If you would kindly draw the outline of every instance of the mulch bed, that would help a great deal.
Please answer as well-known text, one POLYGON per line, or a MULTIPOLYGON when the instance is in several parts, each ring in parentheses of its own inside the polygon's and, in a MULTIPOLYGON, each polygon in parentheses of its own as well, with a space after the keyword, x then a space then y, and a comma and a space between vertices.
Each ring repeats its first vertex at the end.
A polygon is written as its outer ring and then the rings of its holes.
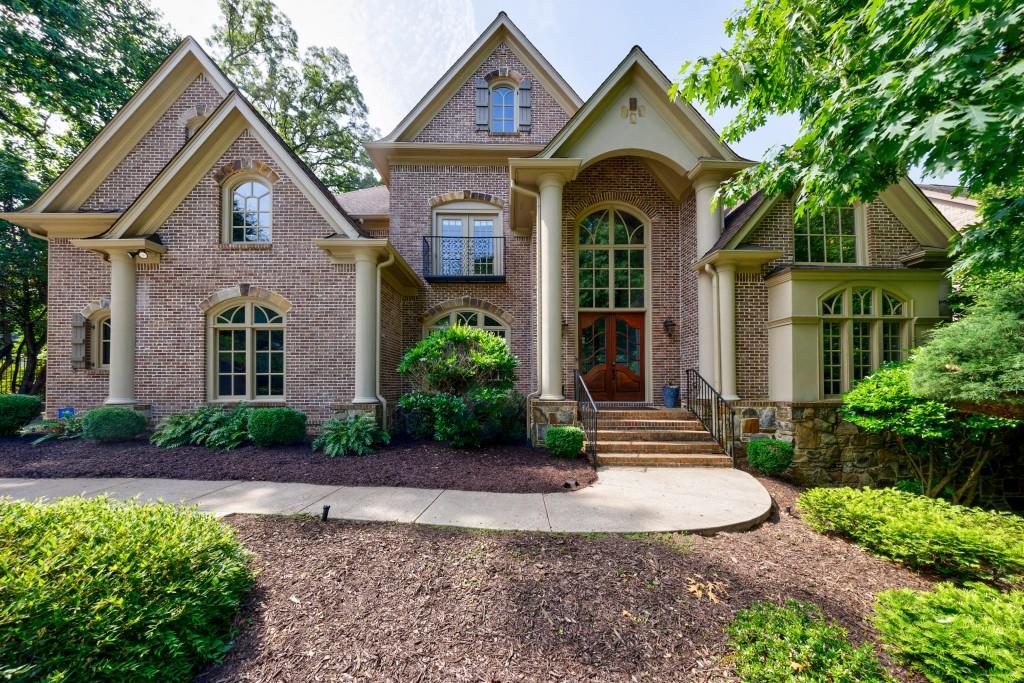
POLYGON ((41 478, 68 477, 105 477, 166 478, 212 480, 250 480, 360 486, 398 486, 520 493, 538 493, 562 491, 567 480, 576 480, 582 488, 596 481, 596 471, 584 460, 565 460, 553 458, 543 451, 520 446, 506 446, 473 451, 453 449, 434 442, 399 442, 366 456, 329 458, 321 453, 312 453, 308 446, 266 449, 250 446, 227 452, 213 451, 201 447, 159 448, 143 440, 117 444, 100 444, 83 440, 45 442, 34 447, 27 438, 0 438, 0 477, 41 478))
MULTIPOLYGON (((734 680, 724 629, 737 611, 760 599, 780 601, 790 597, 815 603, 847 628, 856 644, 874 637, 868 619, 876 592, 895 587, 927 588, 929 580, 841 541, 818 534, 786 512, 799 490, 771 479, 761 479, 784 511, 754 531, 705 537, 681 535, 621 536, 480 532, 413 526, 240 516, 226 518, 255 556, 259 584, 238 620, 239 636, 225 661, 200 675, 198 681, 451 681, 580 680, 625 681, 734 680)), ((899 679, 919 679, 883 658, 899 679)))

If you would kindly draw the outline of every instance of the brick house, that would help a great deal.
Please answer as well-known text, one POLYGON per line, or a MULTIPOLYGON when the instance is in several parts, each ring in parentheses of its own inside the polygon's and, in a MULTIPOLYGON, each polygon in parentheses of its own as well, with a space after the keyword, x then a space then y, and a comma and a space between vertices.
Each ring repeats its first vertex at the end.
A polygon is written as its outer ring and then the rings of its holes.
POLYGON ((788 198, 759 196, 723 212, 712 201, 720 182, 752 163, 733 152, 690 104, 668 99, 669 80, 637 46, 585 102, 502 12, 389 135, 366 145, 384 185, 335 197, 314 177, 192 39, 187 38, 34 205, 4 217, 49 241, 50 306, 47 411, 109 403, 148 406, 156 417, 205 402, 292 404, 318 421, 338 412, 364 408, 386 416, 403 389, 394 369, 403 351, 434 327, 461 322, 502 334, 521 361, 518 388, 531 396, 533 433, 573 409, 577 369, 597 402, 661 405, 663 384, 680 384, 691 368, 742 409, 744 429, 799 433, 804 410, 827 411, 852 383, 883 362, 900 358, 944 315, 943 257, 954 229, 911 182, 901 179, 871 204, 838 208, 795 223, 788 198))

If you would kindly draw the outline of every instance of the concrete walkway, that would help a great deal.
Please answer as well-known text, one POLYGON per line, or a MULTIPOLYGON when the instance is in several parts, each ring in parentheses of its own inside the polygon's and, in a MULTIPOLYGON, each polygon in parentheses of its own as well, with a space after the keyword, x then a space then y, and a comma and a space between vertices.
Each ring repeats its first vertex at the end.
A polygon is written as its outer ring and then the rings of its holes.
POLYGON ((190 504, 220 516, 235 513, 320 515, 324 505, 330 505, 330 518, 409 523, 490 529, 567 532, 629 532, 738 530, 748 528, 769 516, 772 498, 751 475, 731 468, 687 468, 601 468, 596 484, 575 492, 544 494, 513 494, 391 487, 346 487, 293 483, 151 479, 0 479, 0 497, 31 500, 51 500, 65 496, 107 494, 115 498, 190 504))

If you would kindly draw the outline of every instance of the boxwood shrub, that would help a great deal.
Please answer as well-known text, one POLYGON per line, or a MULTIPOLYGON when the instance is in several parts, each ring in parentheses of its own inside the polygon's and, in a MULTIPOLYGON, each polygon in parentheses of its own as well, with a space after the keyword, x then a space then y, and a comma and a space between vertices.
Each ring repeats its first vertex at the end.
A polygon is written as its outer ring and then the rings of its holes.
POLYGON ((82 418, 82 433, 85 438, 103 442, 115 442, 132 440, 147 429, 147 422, 145 416, 131 408, 112 406, 106 406, 91 410, 82 418))
POLYGON ((257 446, 268 447, 301 444, 306 440, 307 415, 293 408, 283 407, 275 408, 261 408, 253 409, 249 415, 248 424, 249 437, 257 446))
POLYGON ((782 473, 792 465, 794 453, 793 445, 785 441, 774 439, 751 440, 746 447, 748 464, 753 468, 766 474, 773 475, 782 473))
POLYGON ((2 394, 0 398, 0 436, 14 436, 24 427, 41 414, 42 408, 42 402, 40 398, 34 395, 18 394, 2 394))
POLYGON ((938 584, 933 591, 896 590, 880 593, 875 608, 874 626, 881 632, 883 641, 896 657, 921 672, 931 681, 1024 681, 1024 591, 1018 590, 1003 592, 981 584, 971 584, 962 589, 948 584, 938 584))
POLYGON ((230 647, 232 619, 252 581, 247 555, 231 528, 196 510, 160 504, 143 505, 106 499, 65 498, 51 504, 0 501, 0 678, 39 681, 189 681, 202 663, 220 658, 230 647))
POLYGON ((870 643, 855 648, 850 644, 845 629, 837 623, 825 619, 815 605, 789 600, 782 606, 767 602, 756 602, 748 609, 739 611, 728 628, 729 641, 735 652, 735 670, 744 683, 819 682, 829 681, 860 682, 888 682, 893 680, 878 661, 870 643))
POLYGON ((965 580, 1002 581, 1019 580, 1024 574, 1024 518, 1010 513, 989 511, 955 505, 940 499, 929 498, 893 489, 817 488, 801 493, 797 504, 808 524, 819 531, 844 536, 873 553, 921 569, 930 570, 965 580))
POLYGON ((582 452, 584 440, 584 431, 578 427, 572 426, 552 426, 545 431, 545 445, 554 457, 573 458, 579 456, 582 452))

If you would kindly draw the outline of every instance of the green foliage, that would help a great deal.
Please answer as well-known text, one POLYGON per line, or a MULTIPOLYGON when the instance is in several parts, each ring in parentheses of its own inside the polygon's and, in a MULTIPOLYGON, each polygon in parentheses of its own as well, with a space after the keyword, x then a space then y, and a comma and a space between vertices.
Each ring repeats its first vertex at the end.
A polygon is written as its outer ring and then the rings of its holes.
POLYGON ((510 351, 505 341, 498 336, 480 329, 463 325, 454 325, 433 332, 407 351, 397 369, 418 391, 462 396, 477 388, 512 389, 518 360, 510 351))
POLYGON ((28 424, 39 416, 42 410, 42 401, 38 396, 19 394, 2 394, 0 398, 0 436, 12 436, 17 434, 20 429, 28 424))
POLYGON ((197 445, 216 450, 231 450, 240 446, 249 441, 248 421, 252 409, 243 405, 228 411, 221 407, 202 406, 195 409, 178 413, 165 418, 151 437, 151 442, 158 446, 172 448, 188 445, 197 445))
POLYGON ((32 442, 32 446, 51 440, 69 440, 79 438, 83 435, 83 427, 82 418, 74 417, 70 418, 49 419, 31 423, 19 430, 19 434, 26 436, 37 436, 32 442))
POLYGON ((298 47, 298 37, 289 19, 269 0, 219 0, 221 17, 210 40, 221 68, 245 92, 280 135, 332 191, 342 192, 378 184, 372 165, 362 143, 373 138, 375 131, 368 125, 366 105, 347 56, 333 47, 311 47, 302 54, 298 47))
POLYGON ((797 140, 772 150, 765 159, 725 184, 720 201, 731 206, 762 188, 770 195, 795 193, 799 210, 872 200, 914 166, 933 176, 959 171, 961 187, 981 198, 984 233, 975 240, 976 227, 968 230, 957 252, 975 268, 1024 266, 1024 127, 1024 54, 1018 48, 1024 41, 1024 9, 1018 0, 944 0, 936 2, 850 2, 843 0, 748 0, 743 8, 724 23, 732 45, 707 58, 684 64, 672 93, 705 102, 711 113, 726 108, 736 112, 722 134, 726 142, 736 142, 763 125, 769 116, 795 114, 801 119, 797 140))
POLYGON ((579 457, 583 449, 584 439, 584 431, 578 427, 565 425, 563 426, 552 426, 547 429, 545 435, 545 445, 554 457, 569 458, 579 457))
POLYGON ((379 446, 390 442, 390 435, 378 426, 376 419, 372 416, 367 414, 347 417, 343 419, 333 418, 326 421, 322 426, 321 431, 312 442, 312 450, 322 451, 329 457, 352 455, 366 455, 372 452, 379 446))
POLYGON ((920 569, 930 570, 965 580, 1019 582, 1024 575, 1024 518, 1012 514, 965 507, 893 489, 816 488, 801 493, 797 505, 808 524, 816 530, 846 537, 874 554, 920 569))
POLYGON ((203 663, 221 658, 231 645, 232 619, 252 581, 245 552, 231 528, 195 510, 160 504, 140 505, 106 499, 65 498, 49 504, 0 501, 0 603, 4 608, 0 626, 0 677, 44 681, 155 681, 190 680, 203 663))
POLYGON ((401 397, 398 403, 403 412, 406 431, 415 438, 432 438, 438 441, 443 441, 456 448, 474 448, 497 443, 513 443, 525 439, 525 397, 514 391, 491 388, 476 388, 462 396, 440 393, 412 392, 401 397))
POLYGON ((780 474, 792 465, 794 454, 794 446, 789 442, 773 439, 752 440, 746 445, 747 459, 750 466, 759 471, 771 475, 780 474))
POLYGON ((435 427, 435 408, 447 400, 448 396, 444 395, 415 391, 401 396, 397 404, 400 411, 404 430, 410 436, 416 439, 434 439, 435 427))
POLYGON ((257 446, 266 447, 301 444, 305 441, 306 435, 307 415, 290 407, 276 407, 252 409, 249 415, 248 424, 249 437, 257 446))
POLYGON ((728 628, 729 641, 735 652, 735 671, 745 683, 785 683, 794 682, 821 683, 888 682, 892 680, 878 661, 869 643, 854 648, 849 642, 846 630, 837 623, 827 620, 815 605, 789 600, 782 606, 766 602, 756 602, 748 609, 739 611, 728 628))
POLYGON ((874 626, 881 632, 883 640, 900 660, 912 666, 933 682, 958 681, 1018 682, 1024 679, 1024 591, 1002 592, 979 583, 962 588, 939 583, 931 592, 899 590, 880 593, 875 608, 874 626))
POLYGON ((937 328, 915 356, 910 376, 910 388, 916 394, 936 400, 959 401, 981 404, 1002 403, 1024 404, 1024 282, 1017 281, 981 293, 962 318, 950 324, 937 328))
POLYGON ((115 442, 131 440, 146 431, 147 425, 145 415, 130 408, 113 406, 106 406, 90 410, 82 419, 82 435, 88 439, 103 442, 115 442))
POLYGON ((860 382, 844 396, 841 411, 844 418, 870 433, 885 432, 894 435, 902 454, 913 470, 925 495, 936 498, 952 487, 952 501, 960 503, 970 503, 976 495, 979 475, 992 456, 1006 453, 1002 444, 1010 429, 1019 425, 1017 421, 973 413, 962 413, 943 402, 913 395, 910 388, 911 369, 916 360, 883 367, 860 382))

